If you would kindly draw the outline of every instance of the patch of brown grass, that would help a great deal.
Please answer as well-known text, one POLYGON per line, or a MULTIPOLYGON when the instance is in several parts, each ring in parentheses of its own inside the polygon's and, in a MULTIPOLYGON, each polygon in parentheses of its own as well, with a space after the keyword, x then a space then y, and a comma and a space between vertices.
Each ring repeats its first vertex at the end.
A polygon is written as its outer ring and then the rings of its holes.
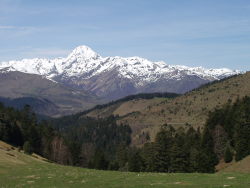
POLYGON ((240 161, 231 163, 229 166, 221 170, 220 172, 237 172, 246 173, 250 173, 250 156, 247 157, 240 161))
POLYGON ((24 152, 19 152, 18 149, 4 142, 0 141, 0 164, 5 164, 3 165, 11 166, 19 164, 24 165, 31 161, 36 161, 45 162, 48 160, 36 154, 28 155, 22 153, 24 152))

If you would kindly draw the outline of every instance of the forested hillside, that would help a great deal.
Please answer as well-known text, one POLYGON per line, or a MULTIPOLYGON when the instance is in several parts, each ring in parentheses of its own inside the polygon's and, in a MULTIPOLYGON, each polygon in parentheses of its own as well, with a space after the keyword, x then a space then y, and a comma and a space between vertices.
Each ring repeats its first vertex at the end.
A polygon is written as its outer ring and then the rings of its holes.
POLYGON ((38 121, 36 116, 31 110, 30 106, 26 105, 22 110, 17 110, 13 108, 9 107, 4 107, 0 102, 0 140, 4 141, 13 145, 20 148, 25 150, 25 152, 30 154, 34 152, 35 153, 39 154, 48 159, 62 164, 71 164, 72 158, 68 147, 64 138, 56 131, 45 121, 38 121))
MULTIPOLYGON (((212 112, 209 113, 204 129, 201 134, 200 129, 195 130, 190 125, 186 125, 185 128, 179 128, 176 130, 170 125, 164 125, 158 133, 154 142, 145 144, 142 148, 137 150, 137 153, 132 156, 130 161, 128 160, 131 169, 137 171, 150 171, 173 172, 215 172, 215 165, 218 164, 219 160, 224 160, 224 162, 229 163, 234 160, 239 161, 250 155, 250 97, 246 96, 245 98, 239 99, 234 103, 229 101, 224 107, 216 109, 212 112)), ((246 164, 250 169, 250 164, 246 163, 246 164)))
POLYGON ((235 103, 228 102, 223 108, 217 109, 213 112, 209 114, 209 117, 207 121, 206 126, 205 132, 207 132, 211 134, 213 138, 214 146, 214 150, 219 158, 224 158, 225 162, 231 162, 234 157, 236 161, 241 160, 250 154, 250 97, 248 96, 242 99, 238 99, 235 103))
POLYGON ((73 164, 78 166, 94 168, 101 169, 111 169, 115 168, 112 163, 114 160, 118 150, 122 147, 128 148, 131 142, 131 128, 127 125, 117 125, 116 120, 113 116, 103 119, 83 118, 79 118, 79 115, 72 115, 52 120, 52 124, 64 137, 69 143, 70 149, 72 153, 73 157, 73 164))
POLYGON ((140 147, 135 147, 130 144, 130 137, 131 131, 128 125, 117 125, 116 120, 120 118, 111 116, 105 119, 94 119, 87 117, 80 117, 80 115, 68 116, 54 120, 53 124, 67 139, 72 141, 74 152, 74 165, 77 165, 90 168, 116 170, 128 171, 165 172, 215 172, 215 167, 221 159, 228 163, 235 159, 237 161, 242 159, 250 154, 250 140, 249 136, 250 132, 249 125, 250 115, 250 97, 245 97, 242 99, 237 99, 234 103, 230 101, 221 108, 216 109, 208 114, 208 118, 202 130, 193 128, 190 124, 176 128, 171 125, 166 124, 162 126, 159 132, 157 133, 154 141, 150 141, 150 135, 146 133, 144 136, 146 140, 144 145, 140 147))
POLYGON ((198 130, 193 129, 190 125, 186 125, 186 129, 181 128, 176 130, 172 126, 166 125, 162 126, 161 131, 157 134, 155 142, 150 142, 149 135, 145 135, 148 142, 141 148, 134 147, 130 145, 130 137, 131 131, 128 125, 121 125, 117 126, 115 122, 117 118, 112 116, 106 119, 101 119, 95 120, 91 118, 76 118, 80 116, 75 115, 57 119, 52 121, 52 123, 68 140, 72 141, 72 148, 74 152, 74 165, 105 170, 135 171, 160 172, 214 172, 218 159, 213 150, 213 145, 208 144, 211 138, 207 135, 202 133, 198 130))
POLYGON ((164 98, 142 99, 136 99, 109 106, 105 108, 92 110, 85 115, 86 116, 98 118, 99 117, 107 117, 111 115, 119 116, 118 123, 126 124, 130 125, 132 132, 132 143, 135 145, 143 145, 146 141, 144 135, 149 134, 151 141, 153 141, 157 133, 162 125, 167 124, 171 125, 176 128, 186 126, 184 125, 189 124, 196 129, 199 127, 203 129, 207 119, 209 112, 224 105, 229 101, 234 102, 239 98, 240 99, 250 95, 250 89, 249 85, 250 79, 250 71, 245 74, 236 76, 209 84, 203 86, 183 95, 173 98, 164 98))
POLYGON ((23 109, 19 110, 10 107, 6 107, 0 103, 0 140, 4 141, 22 149, 29 154, 36 153, 50 160, 61 164, 95 168, 102 169, 107 169, 113 163, 110 163, 114 158, 119 147, 123 146, 128 147, 131 141, 130 137, 131 131, 130 127, 126 125, 117 125, 115 118, 112 117, 104 119, 96 120, 92 118, 79 119, 74 116, 65 117, 60 119, 56 119, 50 122, 46 121, 38 121, 36 115, 27 104, 23 109), (50 125, 54 125, 55 129, 50 125))
MULTIPOLYGON (((250 131, 249 127, 250 117, 250 100, 249 96, 243 97, 243 93, 247 94, 250 88, 246 87, 241 88, 241 95, 238 90, 230 91, 236 87, 236 80, 238 87, 242 86, 243 78, 247 78, 250 74, 246 74, 208 85, 186 94, 178 97, 172 94, 166 95, 169 98, 162 98, 157 94, 132 96, 107 105, 96 107, 93 111, 80 113, 73 115, 41 122, 37 120, 36 116, 31 110, 29 106, 25 106, 22 110, 17 110, 1 105, 0 108, 1 117, 0 122, 0 139, 23 149, 28 153, 34 152, 53 161, 64 164, 106 170, 161 172, 215 172, 215 166, 222 160, 228 163, 235 159, 237 161, 247 157, 250 153, 249 137, 250 131), (130 117, 131 113, 123 116, 115 115, 107 115, 96 118, 86 116, 86 114, 90 114, 97 110, 102 111, 113 106, 132 105, 129 110, 137 108, 142 110, 147 105, 151 103, 151 107, 154 108, 174 102, 173 107, 178 108, 181 112, 180 100, 186 99, 194 101, 191 103, 185 103, 181 106, 189 105, 191 109, 186 109, 191 115, 194 114, 194 110, 198 110, 198 104, 203 104, 204 97, 209 97, 213 98, 220 94, 228 98, 220 98, 222 103, 217 103, 213 109, 210 105, 210 100, 206 100, 211 109, 207 114, 205 123, 199 126, 195 126, 186 122, 181 125, 170 123, 165 123, 161 125, 154 137, 152 137, 152 132, 143 131, 136 137, 143 141, 139 146, 131 142, 136 132, 143 130, 143 128, 130 126, 129 121, 123 121, 123 118, 130 117), (138 101, 144 103, 138 108, 138 101), (156 105, 151 102, 162 101, 156 105), (224 92, 225 88, 230 88, 224 92), (133 107, 133 102, 137 105, 133 107), (211 93, 215 96, 211 97, 211 93)), ((141 112, 132 113, 137 121, 137 116, 141 116, 141 112)), ((165 112, 159 114, 155 113, 149 114, 150 116, 155 115, 156 119, 165 112)), ((149 113, 153 109, 149 108, 145 112, 149 113)), ((203 112, 205 117, 206 108, 203 112)), ((180 114, 177 110, 175 115, 180 114)), ((211 101, 212 104, 217 101, 211 101)))

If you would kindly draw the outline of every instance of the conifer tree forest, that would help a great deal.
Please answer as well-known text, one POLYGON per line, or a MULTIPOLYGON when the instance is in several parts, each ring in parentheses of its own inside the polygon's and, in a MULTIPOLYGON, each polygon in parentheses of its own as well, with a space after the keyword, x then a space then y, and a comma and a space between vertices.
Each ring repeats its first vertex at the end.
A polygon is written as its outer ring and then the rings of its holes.
POLYGON ((163 125, 154 140, 149 141, 140 147, 131 146, 131 128, 127 125, 117 124, 117 117, 112 116, 107 118, 94 119, 77 114, 50 120, 38 120, 37 116, 33 113, 30 107, 26 105, 22 110, 17 110, 13 108, 0 105, 0 139, 22 149, 28 154, 37 153, 52 161, 62 164, 98 169, 140 172, 164 172, 168 173, 181 172, 190 172, 211 173, 215 172, 215 167, 221 159, 228 163, 234 160, 239 161, 250 154, 250 97, 245 97, 242 99, 238 99, 234 104, 230 101, 220 109, 216 109, 209 114, 205 127, 201 128, 195 129, 190 125, 177 129, 170 125, 163 125))

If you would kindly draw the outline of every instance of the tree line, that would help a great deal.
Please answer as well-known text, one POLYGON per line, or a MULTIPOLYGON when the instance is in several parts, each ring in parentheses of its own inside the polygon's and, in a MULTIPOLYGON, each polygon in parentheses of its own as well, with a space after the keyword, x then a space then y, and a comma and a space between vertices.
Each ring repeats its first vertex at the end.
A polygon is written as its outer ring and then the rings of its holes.
POLYGON ((185 173, 197 172, 204 173, 211 173, 215 171, 215 166, 218 162, 218 159, 213 150, 213 144, 211 136, 205 132, 201 134, 200 129, 196 130, 191 127, 175 129, 170 125, 163 125, 157 135, 154 142, 147 143, 141 148, 130 147, 128 148, 124 148, 119 151, 118 152, 114 162, 116 165, 118 170, 123 170, 137 172, 148 172, 185 173))
POLYGON ((83 115, 88 113, 94 110, 98 109, 102 109, 115 104, 132 100, 141 99, 152 99, 157 97, 158 98, 174 98, 180 96, 180 94, 164 92, 163 93, 159 92, 155 92, 157 93, 141 93, 127 96, 117 100, 113 101, 110 102, 105 104, 97 105, 94 107, 90 109, 83 112, 78 113, 79 115, 83 115))
POLYGON ((215 172, 215 167, 221 159, 228 163, 233 160, 238 161, 250 155, 250 97, 247 96, 241 99, 237 99, 233 104, 230 100, 223 107, 210 112, 205 126, 202 132, 198 129, 196 130, 191 127, 181 128, 175 130, 172 126, 164 125, 158 133, 154 142, 146 143, 141 149, 135 148, 127 154, 127 167, 129 171, 169 172, 195 172, 208 173, 215 172))
POLYGON ((225 106, 210 113, 207 123, 207 129, 213 136, 214 146, 214 150, 218 157, 225 160, 225 162, 231 162, 234 158, 237 162, 250 154, 250 97, 247 96, 241 99, 238 99, 233 103, 229 100, 225 106))
POLYGON ((38 122, 36 115, 32 112, 30 106, 26 105, 24 107, 22 110, 17 110, 11 107, 6 107, 0 102, 0 140, 4 141, 18 147, 25 149, 25 153, 26 152, 30 154, 34 152, 35 153, 42 155, 49 158, 50 146, 50 142, 57 134, 52 127, 47 124, 46 122, 42 121, 43 122, 38 122))
POLYGON ((170 125, 163 125, 157 134, 154 141, 146 143, 141 147, 135 147, 131 146, 131 130, 129 125, 122 125, 117 123, 117 117, 111 116, 107 118, 94 119, 77 114, 47 121, 38 121, 35 114, 31 110, 29 106, 25 106, 23 110, 17 110, 0 105, 0 139, 16 146, 22 147, 28 153, 35 152, 51 160, 62 164, 106 170, 132 171, 135 172, 165 172, 169 173, 182 172, 192 173, 190 172, 211 173, 215 172, 215 167, 221 159, 230 163, 234 158, 237 162, 250 154, 250 97, 244 97, 243 99, 239 99, 233 103, 230 101, 221 108, 209 113, 205 127, 201 130, 195 129, 189 125, 176 129, 170 125))
POLYGON ((103 119, 81 118, 76 115, 68 116, 47 121, 43 120, 39 120, 29 105, 25 105, 23 109, 19 110, 10 107, 6 107, 0 103, 0 140, 4 141, 21 149, 28 154, 36 153, 50 160, 61 164, 95 168, 102 169, 106 169, 110 161, 113 160, 116 153, 116 148, 120 145, 124 145, 127 147, 130 145, 131 131, 130 127, 126 125, 117 125, 115 117, 111 117, 103 119))

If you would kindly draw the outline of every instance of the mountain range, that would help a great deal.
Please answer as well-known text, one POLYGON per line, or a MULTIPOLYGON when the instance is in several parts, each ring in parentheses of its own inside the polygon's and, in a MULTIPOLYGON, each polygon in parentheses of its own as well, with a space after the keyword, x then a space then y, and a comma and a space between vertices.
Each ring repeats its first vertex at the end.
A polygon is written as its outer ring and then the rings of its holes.
MULTIPOLYGON (((80 107, 84 110, 101 103, 121 98, 130 95, 140 93, 165 92, 176 93, 184 93, 198 87, 203 84, 241 73, 241 71, 224 68, 220 69, 207 69, 200 67, 191 67, 176 65, 169 65, 162 61, 154 62, 148 60, 140 57, 130 57, 126 58, 117 56, 113 57, 103 57, 87 46, 79 46, 72 51, 66 58, 46 59, 25 59, 17 61, 0 62, 0 74, 5 75, 12 74, 9 76, 0 76, 0 80, 8 89, 10 82, 12 88, 18 92, 15 86, 28 89, 31 92, 27 95, 23 91, 21 96, 19 95, 8 94, 9 90, 4 93, 0 90, 0 96, 13 98, 34 96, 31 91, 39 90, 40 84, 39 78, 43 83, 45 79, 48 86, 54 84, 61 88, 71 91, 70 97, 74 98, 76 93, 85 96, 80 104, 77 101, 78 109, 62 111, 67 113, 78 111, 80 107), (31 80, 36 77, 36 84, 30 84, 31 82, 26 82, 18 83, 22 80, 27 80, 27 76, 31 80), (13 80, 14 74, 18 74, 18 79, 13 80), (82 103, 88 103, 88 105, 79 105, 82 103), (8 81, 6 77, 11 77, 8 81)), ((51 92, 44 96, 47 100, 50 95, 56 96, 50 101, 55 103, 55 100, 60 100, 61 96, 57 91, 57 95, 51 92)), ((68 105, 74 108, 75 104, 69 102, 68 105)), ((63 106, 60 102, 56 105, 63 106)))

